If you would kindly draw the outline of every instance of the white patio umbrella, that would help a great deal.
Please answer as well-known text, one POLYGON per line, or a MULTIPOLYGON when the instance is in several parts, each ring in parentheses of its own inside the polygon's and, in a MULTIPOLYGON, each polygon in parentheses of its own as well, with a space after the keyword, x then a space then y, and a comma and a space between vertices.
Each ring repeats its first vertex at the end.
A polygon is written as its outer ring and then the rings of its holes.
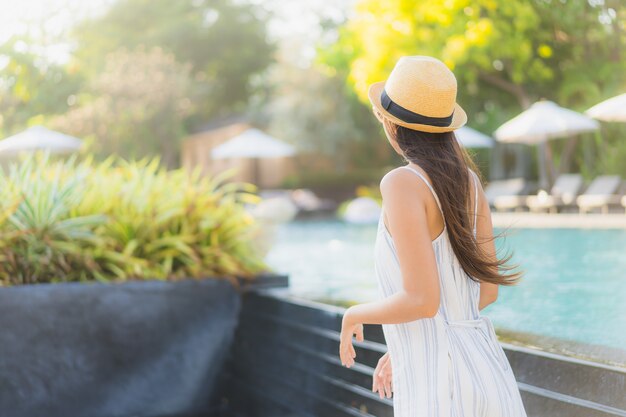
POLYGON ((251 128, 235 136, 222 144, 214 148, 211 152, 212 159, 241 158, 252 158, 254 162, 254 176, 260 184, 260 179, 258 162, 259 158, 273 158, 291 156, 296 153, 295 147, 271 136, 255 128, 251 128))
POLYGON ((533 144, 538 144, 549 139, 565 137, 570 135, 597 130, 600 126, 596 121, 585 115, 559 106, 555 102, 543 100, 535 103, 528 109, 499 127, 494 133, 497 140, 503 142, 533 144))
POLYGON ((65 154, 73 152, 77 150, 81 147, 82 141, 74 137, 65 134, 50 130, 42 126, 34 126, 22 132, 4 139, 0 141, 0 158, 7 158, 14 157, 23 152, 33 152, 39 150, 46 150, 53 154, 65 154))
POLYGON ((609 122, 626 122, 626 93, 614 97, 606 100, 588 109, 585 114, 596 119, 609 122))
POLYGON ((509 143, 537 144, 540 161, 540 184, 542 188, 546 189, 550 186, 547 176, 545 162, 545 150, 547 140, 565 137, 585 132, 594 131, 599 128, 598 122, 583 114, 559 106, 551 101, 543 100, 535 103, 529 108, 517 116, 500 126, 494 133, 495 138, 500 142, 509 143))
POLYGON ((490 137, 476 130, 466 126, 463 126, 455 131, 455 135, 457 139, 461 145, 467 148, 490 148, 494 146, 494 140, 490 137))
POLYGON ((251 128, 238 135, 235 136, 212 150, 211 155, 213 159, 234 158, 256 158, 271 157, 269 158, 280 157, 295 155, 295 147, 279 140, 255 128, 251 128))

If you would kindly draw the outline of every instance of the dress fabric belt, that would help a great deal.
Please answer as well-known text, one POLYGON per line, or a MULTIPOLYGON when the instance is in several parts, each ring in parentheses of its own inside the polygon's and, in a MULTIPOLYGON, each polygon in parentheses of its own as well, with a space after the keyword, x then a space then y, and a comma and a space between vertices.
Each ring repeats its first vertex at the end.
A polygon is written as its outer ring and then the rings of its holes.
POLYGON ((473 327, 480 327, 484 325, 490 325, 491 323, 487 316, 480 316, 480 318, 476 319, 452 320, 443 319, 448 326, 473 327))
POLYGON ((491 321, 488 316, 481 316, 477 319, 451 320, 443 319, 446 324, 446 329, 457 327, 474 328, 480 329, 480 333, 492 351, 495 357, 499 362, 503 369, 508 369, 510 365, 495 335, 495 330, 491 321))

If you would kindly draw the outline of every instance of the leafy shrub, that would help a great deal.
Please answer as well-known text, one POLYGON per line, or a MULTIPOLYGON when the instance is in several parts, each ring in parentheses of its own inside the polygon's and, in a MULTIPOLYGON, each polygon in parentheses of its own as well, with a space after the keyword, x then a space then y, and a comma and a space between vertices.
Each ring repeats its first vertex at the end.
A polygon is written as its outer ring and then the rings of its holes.
POLYGON ((232 279, 236 276, 248 278, 268 268, 254 244, 262 225, 245 210, 245 204, 256 204, 260 199, 253 184, 224 181, 235 172, 229 169, 213 177, 203 177, 198 169, 191 172, 182 169, 169 171, 160 166, 158 158, 130 162, 114 156, 96 164, 90 155, 80 162, 74 156, 66 160, 53 161, 48 154, 37 154, 9 166, 9 170, 0 170, 0 285, 7 285, 71 281, 120 281, 132 279, 160 279, 174 280, 182 278, 222 277, 232 279))

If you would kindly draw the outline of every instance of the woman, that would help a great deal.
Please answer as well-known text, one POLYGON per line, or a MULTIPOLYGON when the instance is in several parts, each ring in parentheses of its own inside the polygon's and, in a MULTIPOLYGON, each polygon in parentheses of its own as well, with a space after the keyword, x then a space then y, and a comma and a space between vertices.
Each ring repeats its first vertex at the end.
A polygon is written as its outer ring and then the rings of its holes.
POLYGON ((370 85, 369 96, 375 115, 382 124, 390 145, 409 163, 387 173, 380 182, 383 204, 374 251, 377 280, 382 299, 349 307, 343 316, 339 352, 343 366, 351 367, 356 356, 351 337, 363 341, 363 324, 382 324, 388 351, 380 360, 374 374, 373 390, 390 397, 393 389, 394 417, 527 417, 513 373, 488 317, 481 315, 479 311, 496 300, 499 285, 511 285, 518 282, 522 272, 503 273, 516 267, 507 264, 511 256, 499 260, 496 256, 489 206, 472 161, 456 140, 453 131, 467 123, 466 113, 456 102, 457 82, 451 71, 438 59, 422 56, 408 56, 399 60, 387 80, 370 85))

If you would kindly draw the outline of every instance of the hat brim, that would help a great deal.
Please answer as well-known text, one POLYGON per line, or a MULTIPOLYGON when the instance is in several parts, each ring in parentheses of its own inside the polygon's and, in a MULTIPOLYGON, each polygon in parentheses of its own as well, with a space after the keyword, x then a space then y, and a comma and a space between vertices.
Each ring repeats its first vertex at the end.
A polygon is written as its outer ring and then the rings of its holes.
POLYGON ((385 81, 382 81, 371 84, 368 91, 368 96, 371 103, 384 117, 397 124, 414 130, 436 133, 448 132, 459 128, 466 124, 467 120, 467 115, 463 108, 457 103, 455 103, 454 111, 451 124, 446 127, 412 123, 408 123, 390 114, 381 104, 381 94, 384 88, 385 81))

